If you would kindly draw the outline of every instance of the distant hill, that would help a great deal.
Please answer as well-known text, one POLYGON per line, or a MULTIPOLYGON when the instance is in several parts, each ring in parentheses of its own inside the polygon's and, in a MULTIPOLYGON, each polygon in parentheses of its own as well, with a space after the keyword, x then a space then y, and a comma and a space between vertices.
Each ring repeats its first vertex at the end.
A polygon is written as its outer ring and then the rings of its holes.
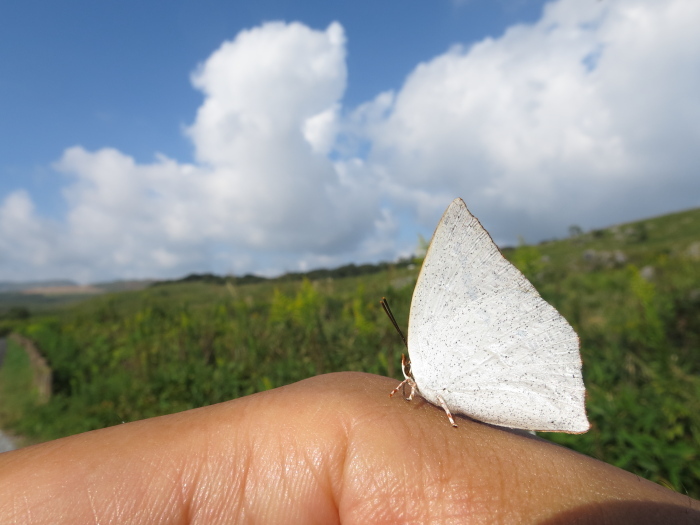
POLYGON ((111 292, 134 291, 141 290, 151 285, 156 281, 152 279, 144 279, 140 280, 119 280, 107 282, 95 283, 92 286, 104 292, 111 292))
POLYGON ((0 319, 9 315, 14 317, 23 316, 31 312, 37 312, 82 301, 92 296, 108 293, 113 293, 142 290, 152 284, 154 280, 123 280, 86 285, 82 285, 70 280, 45 280, 43 281, 9 282, 5 281, 0 282, 0 319))
POLYGON ((413 264, 413 259, 402 259, 394 263, 382 262, 375 264, 364 264, 360 265, 350 264, 331 269, 317 269, 306 272, 289 272, 277 277, 268 278, 252 274, 247 274, 241 277, 237 276, 219 276, 211 273, 199 274, 191 274, 180 279, 159 281, 153 282, 153 286, 158 286, 191 282, 200 282, 212 284, 224 284, 229 283, 237 285, 264 282, 276 282, 299 281, 307 279, 312 281, 329 278, 344 278, 377 273, 386 270, 391 266, 398 267, 405 267, 413 264))
POLYGON ((79 286, 75 281, 63 279, 65 280, 45 280, 20 282, 4 281, 0 281, 0 293, 22 292, 23 291, 34 288, 70 287, 79 286))
MULTIPOLYGON (((538 243, 538 249, 548 262, 561 266, 572 264, 584 267, 603 267, 620 266, 632 261, 639 262, 650 251, 664 251, 668 253, 679 250, 695 257, 700 257, 700 208, 679 212, 584 232, 580 228, 572 226, 569 239, 552 239, 538 243)), ((307 279, 311 281, 330 278, 337 279, 379 273, 391 267, 405 267, 419 262, 409 257, 394 263, 382 262, 375 264, 349 264, 331 269, 317 269, 306 272, 289 272, 275 278, 267 278, 251 274, 240 276, 221 276, 209 273, 189 275, 180 279, 157 281, 153 282, 153 286, 158 286, 194 282, 222 285, 228 283, 239 285, 264 282, 275 283, 307 279)), ((507 259, 516 251, 516 246, 500 247, 507 259)))
MULTIPOLYGON (((573 265, 583 268, 623 266, 629 262, 646 264, 644 255, 651 250, 669 253, 681 250, 694 257, 700 257, 700 208, 689 210, 585 232, 576 227, 571 227, 571 235, 568 239, 550 240, 539 243, 537 248, 548 264, 561 267, 573 265)), ((192 274, 174 280, 121 280, 82 286, 71 280, 53 280, 20 282, 0 281, 0 313, 16 305, 33 309, 78 301, 94 294, 141 290, 148 287, 191 283, 247 285, 265 282, 278 283, 307 280, 336 279, 375 274, 392 268, 404 268, 421 262, 410 258, 406 258, 393 263, 383 262, 375 264, 349 264, 331 269, 316 269, 305 272, 289 272, 277 277, 269 278, 251 274, 240 276, 221 276, 210 273, 192 274)), ((503 254, 508 258, 516 251, 515 247, 502 247, 503 254)))
POLYGON ((0 293, 19 293, 37 295, 74 295, 91 294, 108 292, 131 291, 143 289, 155 282, 155 280, 148 279, 144 280, 121 280, 91 284, 89 285, 81 285, 71 280, 44 280, 19 282, 5 281, 0 281, 0 293))

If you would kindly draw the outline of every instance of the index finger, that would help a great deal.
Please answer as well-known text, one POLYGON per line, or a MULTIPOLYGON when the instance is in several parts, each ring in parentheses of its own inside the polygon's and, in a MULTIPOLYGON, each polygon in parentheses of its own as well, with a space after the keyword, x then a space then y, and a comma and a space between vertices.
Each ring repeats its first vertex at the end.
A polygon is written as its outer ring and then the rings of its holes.
POLYGON ((396 385, 393 380, 367 374, 341 373, 315 377, 292 385, 221 404, 91 432, 0 455, 0 522, 33 523, 134 522, 203 523, 370 523, 433 522, 487 523, 492 521, 530 523, 621 515, 619 522, 642 523, 663 517, 665 521, 695 523, 700 521, 699 503, 611 466, 536 438, 530 438, 461 418, 458 429, 451 428, 440 409, 421 401, 406 402, 386 395, 396 385))

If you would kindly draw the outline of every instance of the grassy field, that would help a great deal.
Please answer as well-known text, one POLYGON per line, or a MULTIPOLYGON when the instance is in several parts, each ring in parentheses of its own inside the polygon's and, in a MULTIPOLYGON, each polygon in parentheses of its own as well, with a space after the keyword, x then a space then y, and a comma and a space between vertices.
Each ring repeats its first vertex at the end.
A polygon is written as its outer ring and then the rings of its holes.
MULTIPOLYGON (((37 440, 46 439, 214 403, 293 382, 317 374, 342 370, 358 370, 400 378, 401 343, 377 302, 386 295, 400 323, 405 327, 418 268, 403 264, 352 277, 334 278, 333 273, 313 274, 314 280, 283 280, 244 284, 192 281, 151 287, 146 290, 99 296, 53 312, 3 322, 38 342, 54 371, 54 396, 48 404, 4 418, 8 428, 37 440)), ((505 250, 506 254, 574 327, 581 337, 588 412, 593 428, 585 435, 541 434, 549 439, 695 497, 700 495, 700 209, 586 233, 572 230, 572 238, 505 250)))

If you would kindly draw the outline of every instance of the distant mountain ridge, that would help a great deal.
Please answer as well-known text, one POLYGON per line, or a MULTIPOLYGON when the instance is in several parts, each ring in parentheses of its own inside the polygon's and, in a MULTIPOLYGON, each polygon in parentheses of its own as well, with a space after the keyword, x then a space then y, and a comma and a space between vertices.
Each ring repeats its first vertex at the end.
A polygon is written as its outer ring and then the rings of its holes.
POLYGON ((0 293, 22 292, 22 291, 34 288, 63 287, 79 286, 75 281, 64 279, 56 280, 43 280, 18 282, 6 281, 0 281, 0 293))
POLYGON ((43 280, 18 282, 6 281, 0 281, 0 293, 10 294, 39 293, 70 294, 72 291, 78 294, 87 293, 114 292, 134 290, 139 290, 151 285, 155 281, 151 279, 137 280, 120 280, 83 285, 71 280, 65 279, 61 280, 43 280))
MULTIPOLYGON (((65 295, 107 292, 135 291, 151 286, 158 286, 192 282, 200 282, 222 285, 228 283, 236 285, 253 284, 266 281, 271 282, 297 281, 303 279, 316 280, 330 278, 341 278, 378 273, 390 267, 404 267, 421 262, 413 257, 405 257, 397 261, 359 264, 352 263, 329 269, 320 268, 302 272, 288 272, 275 277, 265 277, 249 273, 241 276, 206 273, 193 273, 180 278, 168 279, 119 280, 81 285, 69 279, 43 280, 18 282, 0 281, 0 294, 26 294, 28 290, 35 290, 34 295, 65 295)), ((630 248, 633 244, 633 251, 644 245, 651 244, 669 249, 673 246, 683 246, 688 253, 696 257, 700 256, 700 239, 698 224, 700 220, 700 207, 610 226, 585 232, 577 226, 570 226, 570 238, 542 240, 537 246, 557 245, 565 249, 571 241, 580 244, 590 243, 591 247, 584 255, 585 259, 600 261, 606 258, 624 258, 618 248, 630 248)), ((512 246, 501 246, 500 250, 507 256, 516 249, 512 246)))

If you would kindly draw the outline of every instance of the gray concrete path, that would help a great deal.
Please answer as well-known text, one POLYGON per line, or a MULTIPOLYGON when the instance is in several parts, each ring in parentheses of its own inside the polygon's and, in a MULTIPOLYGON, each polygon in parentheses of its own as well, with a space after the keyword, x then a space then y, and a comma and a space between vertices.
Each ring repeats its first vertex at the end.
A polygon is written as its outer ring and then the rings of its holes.
POLYGON ((5 452, 11 451, 16 449, 16 446, 10 438, 0 431, 0 453, 5 452))

